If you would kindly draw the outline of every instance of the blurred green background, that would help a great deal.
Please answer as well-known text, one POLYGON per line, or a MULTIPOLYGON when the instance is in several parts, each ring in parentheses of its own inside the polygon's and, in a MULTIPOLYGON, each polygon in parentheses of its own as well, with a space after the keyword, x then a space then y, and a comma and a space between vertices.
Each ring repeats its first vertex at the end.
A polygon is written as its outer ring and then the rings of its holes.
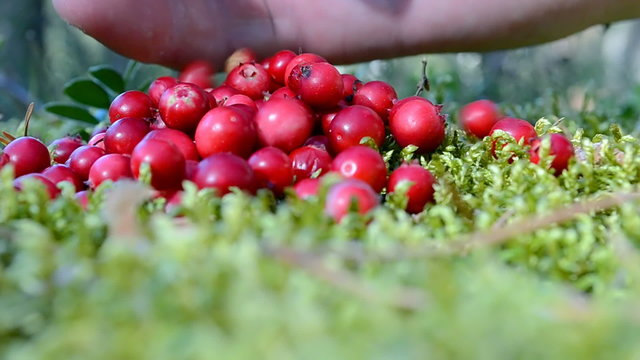
MULTIPOLYGON (((607 101, 625 106, 631 98, 639 99, 640 59, 640 20, 612 24, 609 28, 597 26, 565 39, 536 47, 480 54, 470 53, 429 56, 429 72, 433 81, 448 91, 439 99, 460 104, 482 97, 509 103, 528 103, 553 93, 565 95, 569 106, 582 109, 586 92, 601 101, 607 101)), ((113 53, 91 38, 63 22, 54 11, 50 1, 38 0, 0 1, 0 13, 4 15, 0 20, 0 114, 4 120, 22 117, 27 104, 33 100, 40 107, 44 102, 63 99, 62 89, 65 82, 74 77, 85 74, 89 65, 110 64, 119 70, 124 69, 128 60, 113 53)), ((342 70, 353 72, 364 80, 385 79, 397 88, 401 96, 411 95, 420 73, 419 56, 385 61, 376 61, 347 67, 342 70)), ((149 77, 170 71, 156 66, 143 66, 142 75, 149 77)))

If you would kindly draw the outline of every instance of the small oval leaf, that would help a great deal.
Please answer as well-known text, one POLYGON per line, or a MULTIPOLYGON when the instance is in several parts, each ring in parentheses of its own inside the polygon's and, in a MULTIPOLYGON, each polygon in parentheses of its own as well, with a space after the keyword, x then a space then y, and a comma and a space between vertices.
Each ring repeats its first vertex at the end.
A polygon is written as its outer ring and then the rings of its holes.
POLYGON ((67 118, 91 124, 95 124, 99 123, 98 119, 97 119, 86 109, 82 107, 72 104, 59 103, 49 103, 44 105, 44 109, 49 112, 53 114, 61 116, 67 118))
POLYGON ((125 83, 123 78, 119 72, 107 65, 100 65, 89 68, 89 72, 92 78, 100 83, 117 94, 124 92, 125 87, 125 83))
POLYGON ((99 108, 109 108, 111 102, 108 93, 99 85, 93 81, 88 79, 74 79, 65 85, 64 93, 73 100, 81 104, 99 108))

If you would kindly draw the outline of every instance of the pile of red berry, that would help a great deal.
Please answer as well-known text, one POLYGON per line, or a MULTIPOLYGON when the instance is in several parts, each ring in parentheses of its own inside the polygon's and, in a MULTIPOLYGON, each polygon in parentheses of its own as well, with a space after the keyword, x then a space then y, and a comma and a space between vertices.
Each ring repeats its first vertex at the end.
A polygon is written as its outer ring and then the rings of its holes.
MULTIPOLYGON (((311 53, 297 54, 287 49, 259 62, 250 50, 241 49, 228 59, 226 82, 215 88, 212 82, 213 68, 206 62, 194 62, 184 69, 178 78, 161 76, 151 84, 147 92, 127 91, 114 98, 109 110, 110 127, 95 132, 86 145, 77 137, 66 137, 53 141, 48 148, 39 140, 26 136, 12 140, 3 151, 0 163, 13 163, 18 190, 26 177, 36 179, 45 184, 52 198, 58 195, 57 182, 68 181, 76 187, 78 199, 86 203, 87 193, 104 182, 128 178, 138 179, 145 172, 150 174, 150 183, 169 204, 180 202, 182 182, 189 179, 200 188, 211 188, 222 197, 234 187, 253 194, 260 188, 270 189, 279 197, 288 186, 301 198, 317 195, 320 177, 333 172, 341 179, 328 189, 325 212, 338 221, 355 205, 360 213, 366 213, 379 204, 381 192, 393 193, 403 183, 409 180, 407 212, 418 213, 433 199, 434 176, 417 163, 405 163, 395 169, 389 169, 378 150, 386 140, 392 140, 402 147, 414 145, 419 153, 433 152, 445 139, 445 117, 440 113, 441 107, 417 96, 399 100, 393 87, 382 81, 360 82, 354 75, 342 74, 322 57, 311 53)), ((507 118, 498 121, 498 112, 492 103, 472 103, 463 112, 463 125, 470 132, 482 137, 498 128, 517 138, 533 139, 536 135, 530 124, 522 120, 507 118)), ((564 154, 572 145, 553 135, 551 154, 564 154)), ((553 167, 559 172, 566 166, 568 156, 556 156, 553 167)))

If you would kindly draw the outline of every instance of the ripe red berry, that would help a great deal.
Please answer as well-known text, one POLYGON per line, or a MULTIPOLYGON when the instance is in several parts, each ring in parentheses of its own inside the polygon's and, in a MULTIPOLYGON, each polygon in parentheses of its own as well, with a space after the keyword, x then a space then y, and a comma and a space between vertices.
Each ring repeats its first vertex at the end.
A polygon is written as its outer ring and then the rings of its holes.
POLYGON ((236 94, 238 95, 233 95, 226 100, 222 105, 223 106, 241 105, 245 105, 249 107, 252 111, 254 116, 255 112, 257 112, 258 108, 255 101, 248 97, 248 96, 241 94, 236 94))
POLYGON ((264 103, 259 109, 254 119, 257 129, 259 141, 264 146, 275 146, 286 152, 289 152, 302 145, 312 132, 314 124, 311 112, 304 104, 297 100, 277 99, 273 99, 264 103))
POLYGON ((426 100, 413 99, 405 102, 398 102, 391 111, 389 119, 390 130, 398 144, 403 147, 411 145, 417 146, 420 152, 432 152, 440 146, 445 137, 445 118, 440 112, 441 106, 433 104, 426 100))
POLYGON ((229 73, 226 79, 225 84, 237 90, 253 99, 258 99, 263 97, 264 93, 268 92, 270 87, 270 77, 266 70, 259 64, 253 63, 248 63, 237 66, 229 73))
POLYGON ((290 60, 285 69, 283 78, 286 86, 289 86, 289 78, 292 71, 295 67, 301 63, 309 63, 328 62, 324 58, 316 54, 310 53, 304 53, 297 56, 290 60))
POLYGON ((286 153, 279 149, 274 147, 265 147, 255 152, 248 160, 248 163, 254 172, 258 186, 262 188, 268 188, 278 195, 282 193, 286 187, 291 185, 293 181, 293 172, 290 160, 286 153))
POLYGON ((38 173, 30 173, 16 178, 13 183, 14 188, 19 191, 23 189, 25 181, 38 181, 44 186, 47 193, 50 199, 54 199, 60 194, 60 190, 55 184, 43 175, 38 173))
POLYGON ((200 188, 213 188, 216 192, 217 196, 223 196, 230 192, 230 188, 235 187, 253 194, 256 188, 256 181, 255 176, 251 168, 247 162, 239 156, 229 153, 218 153, 210 156, 202 160, 199 164, 194 179, 195 184, 200 188))
POLYGON ((158 190, 163 190, 176 189, 180 188, 185 175, 185 159, 181 152, 172 144, 161 140, 149 139, 141 142, 135 147, 131 155, 131 169, 134 177, 139 180, 142 163, 148 163, 151 177, 151 185, 158 190))
POLYGON ((230 97, 240 93, 239 91, 227 85, 222 85, 218 87, 213 89, 208 92, 215 101, 215 106, 212 105, 211 108, 213 108, 222 104, 230 97))
POLYGON ((492 128, 489 135, 493 135, 497 130, 501 130, 512 136, 517 142, 523 141, 525 145, 530 145, 533 140, 537 137, 537 134, 534 127, 528 122, 524 120, 510 117, 505 117, 497 122, 492 128))
POLYGON ((309 179, 304 179, 300 181, 295 184, 293 189, 295 193, 298 197, 302 199, 306 199, 310 197, 314 197, 318 196, 320 185, 320 178, 307 178, 309 179))
POLYGON ((91 146, 96 146, 105 149, 104 140, 104 136, 105 138, 106 130, 105 132, 101 132, 94 135, 90 139, 87 144, 91 146))
POLYGON ((313 146, 304 146, 294 150, 289 155, 296 183, 297 182, 303 179, 309 178, 315 175, 316 177, 329 171, 331 167, 332 159, 327 151, 313 146))
POLYGON ((178 80, 176 78, 169 76, 162 76, 153 81, 150 85, 148 90, 148 94, 152 101, 157 108, 160 99, 163 93, 168 89, 178 84, 178 80))
POLYGON ((339 223, 348 213, 354 204, 357 209, 357 212, 364 215, 377 206, 380 201, 378 194, 366 183, 357 179, 345 179, 333 185, 329 190, 326 198, 325 207, 325 213, 330 216, 339 223))
POLYGON ((195 85, 203 89, 210 88, 214 86, 212 78, 215 74, 215 69, 213 65, 209 62, 202 60, 195 60, 188 64, 180 73, 178 78, 179 82, 190 83, 195 85))
POLYGON ((336 106, 343 98, 344 91, 342 78, 338 70, 331 64, 324 62, 316 63, 301 63, 292 69, 288 79, 288 87, 292 89, 306 104, 316 108, 331 108, 336 106))
POLYGON ((105 150, 99 147, 86 145, 78 148, 71 154, 67 162, 67 164, 83 181, 88 179, 90 169, 94 162, 100 157, 105 155, 105 150))
POLYGON ((236 50, 226 59, 225 64, 224 70, 228 73, 238 66, 242 64, 248 63, 252 63, 257 61, 257 56, 255 52, 251 49, 247 48, 241 48, 236 50))
POLYGON ((342 74, 343 88, 343 98, 349 105, 353 104, 353 97, 356 90, 362 86, 362 82, 355 76, 351 74, 342 74))
POLYGON ((87 210, 89 203, 88 194, 90 193, 86 190, 81 190, 83 191, 78 191, 74 196, 75 199, 84 210, 87 210))
POLYGON ((125 178, 132 178, 133 176, 131 169, 131 161, 128 156, 120 154, 108 154, 95 161, 90 170, 88 179, 91 187, 95 188, 99 186, 104 182, 108 180, 115 182, 116 181, 125 178))
POLYGON ((46 177, 52 182, 57 185, 57 184, 65 181, 70 183, 75 187, 75 191, 79 191, 85 188, 82 180, 71 168, 66 165, 56 164, 48 168, 41 173, 46 177))
POLYGON ((319 121, 321 125, 323 133, 326 135, 329 134, 330 125, 333 120, 338 113, 347 106, 342 107, 338 107, 328 110, 320 111, 315 114, 317 119, 319 116, 319 121))
POLYGON ((460 111, 460 125, 467 133, 475 136, 478 138, 483 138, 488 135, 495 124, 502 116, 498 106, 493 102, 489 100, 478 100, 465 105, 460 111))
POLYGON ((551 163, 551 168, 553 169, 556 176, 560 175, 568 167, 570 159, 574 156, 574 149, 571 141, 561 134, 554 133, 533 140, 530 152, 530 161, 538 165, 540 161, 540 149, 542 145, 542 141, 546 138, 550 140, 549 155, 554 157, 551 163))
POLYGON ((398 97, 394 88, 386 82, 380 81, 371 81, 359 87, 353 96, 353 104, 366 106, 374 110, 385 122, 388 118, 390 109, 391 109, 398 97))
POLYGON ((355 105, 344 108, 340 111, 330 123, 328 134, 331 148, 334 153, 338 153, 352 146, 360 145, 361 140, 366 137, 370 137, 378 147, 382 146, 385 136, 385 132, 384 123, 374 111, 367 107, 359 105, 355 105))
POLYGON ((83 145, 81 138, 77 137, 72 137, 68 136, 68 137, 59 138, 50 143, 49 150, 51 151, 52 159, 54 162, 62 164, 66 162, 71 153, 77 148, 83 145))
POLYGON ((244 113, 231 106, 229 107, 219 107, 211 110, 204 115, 197 128, 195 134, 195 142, 198 152, 202 158, 204 158, 215 153, 226 152, 230 152, 243 157, 248 157, 252 152, 255 146, 257 136, 254 122, 244 113))
POLYGON ((122 118, 111 125, 107 130, 104 137, 104 146, 107 153, 130 154, 134 148, 147 134, 150 130, 148 121, 137 118, 122 118))
POLYGON ((278 84, 283 85, 285 82, 285 71, 287 66, 292 59, 296 57, 296 55, 293 51, 287 50, 282 50, 273 55, 269 60, 268 71, 273 81, 278 84))
POLYGON ((328 152, 330 147, 329 146, 329 140, 327 136, 321 135, 317 135, 311 137, 307 139, 303 145, 304 146, 311 146, 328 152))
POLYGON ((166 90, 161 97, 158 105, 161 117, 167 127, 179 130, 188 133, 194 131, 203 115, 209 110, 210 106, 209 97, 206 92, 196 85, 184 83, 175 86, 166 90))
POLYGON ((17 138, 9 143, 4 149, 4 154, 8 155, 9 159, 9 163, 13 165, 15 178, 27 174, 40 172, 49 166, 51 162, 49 151, 44 143, 33 137, 25 136, 17 138))
POLYGON ((405 163, 392 172, 389 178, 387 189, 390 194, 395 192, 404 182, 411 182, 406 195, 408 202, 407 201, 406 211, 413 214, 421 212, 427 203, 433 202, 434 198, 434 187, 435 179, 429 171, 416 163, 410 164, 405 163))
POLYGON ((184 175, 185 180, 188 180, 193 182, 198 166, 199 162, 194 160, 186 160, 185 163, 185 177, 184 175))
POLYGON ((142 91, 130 90, 118 95, 112 102, 109 109, 109 114, 110 122, 113 123, 122 118, 131 117, 143 119, 148 119, 153 118, 155 105, 150 97, 142 91))
POLYGON ((161 140, 173 144, 182 154, 186 160, 192 160, 199 161, 199 156, 194 141, 186 134, 178 130, 165 128, 165 129, 152 130, 144 137, 142 141, 149 139, 161 140))
POLYGON ((381 155, 376 151, 366 146, 358 145, 346 149, 336 156, 331 165, 332 171, 336 172, 346 178, 352 178, 362 180, 371 186, 376 192, 380 192, 386 184, 387 171, 385 163, 381 155))
POLYGON ((286 99, 292 99, 297 98, 297 96, 295 92, 289 88, 287 87, 282 87, 273 92, 269 98, 270 99, 279 99, 277 98, 286 99))

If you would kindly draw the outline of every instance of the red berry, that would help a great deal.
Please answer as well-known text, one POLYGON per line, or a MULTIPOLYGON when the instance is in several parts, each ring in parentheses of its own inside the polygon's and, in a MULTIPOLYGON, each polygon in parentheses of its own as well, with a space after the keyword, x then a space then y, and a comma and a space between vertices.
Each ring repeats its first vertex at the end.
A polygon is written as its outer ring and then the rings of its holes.
POLYGON ((92 188, 96 188, 105 181, 110 180, 114 182, 120 179, 133 177, 131 170, 131 161, 128 156, 120 154, 108 154, 95 161, 90 170, 89 175, 89 183, 92 188))
POLYGON ((168 89, 178 84, 178 80, 176 78, 169 76, 162 76, 153 81, 150 85, 148 90, 148 94, 152 101, 157 108, 160 99, 163 93, 168 89))
POLYGON ((324 62, 316 63, 301 63, 291 70, 288 80, 288 87, 292 89, 305 103, 313 107, 320 108, 328 108, 335 107, 343 98, 344 91, 342 77, 336 68, 331 64, 324 62))
POLYGON ((523 141, 525 145, 530 145, 533 140, 537 137, 537 134, 534 127, 528 122, 524 120, 510 117, 506 117, 496 122, 492 128, 489 135, 493 135, 497 130, 501 130, 512 136, 517 142, 523 141))
POLYGON ((297 97, 296 93, 294 91, 287 87, 282 87, 273 92, 269 98, 270 99, 279 99, 277 98, 284 99, 296 99, 297 97))
POLYGON ((90 193, 86 190, 81 190, 83 191, 78 191, 74 196, 75 200, 79 203, 82 208, 82 209, 87 210, 89 203, 88 194, 90 193))
POLYGON ((295 150, 288 155, 291 160, 291 164, 296 182, 314 176, 322 175, 331 169, 332 159, 328 152, 313 146, 304 146, 295 150))
POLYGON ((386 184, 387 169, 384 161, 381 155, 376 151, 366 146, 358 145, 346 149, 336 156, 331 165, 332 171, 337 172, 345 178, 352 178, 362 180, 371 186, 376 192, 380 192, 386 184))
POLYGON ((265 147, 255 152, 248 160, 248 163, 255 175, 259 187, 264 188, 269 188, 277 194, 281 194, 287 186, 291 185, 293 181, 293 172, 290 160, 286 153, 279 149, 274 147, 265 147))
POLYGON ((197 127, 198 123, 204 114, 208 111, 210 106, 209 97, 206 92, 196 85, 184 83, 185 84, 179 84, 165 91, 159 101, 159 109, 161 117, 167 127, 190 133, 197 127))
POLYGON ((478 100, 465 105, 460 111, 460 125, 467 133, 475 136, 478 138, 483 138, 488 135, 495 124, 502 116, 498 107, 495 103, 489 100, 478 100))
POLYGON ((67 162, 67 164, 83 181, 88 179, 90 169, 94 162, 100 157, 105 155, 105 150, 99 147, 86 145, 78 148, 71 154, 67 162))
POLYGON ((77 148, 83 145, 82 140, 78 137, 65 137, 54 140, 49 146, 49 150, 51 151, 52 159, 54 162, 62 164, 66 162, 71 153, 77 148))
POLYGON ((210 88, 214 86, 212 79, 213 75, 215 75, 215 69, 212 64, 206 61, 202 60, 195 60, 187 65, 180 73, 178 80, 184 83, 190 83, 195 85, 203 89, 210 88))
POLYGON ((335 221, 340 222, 353 206, 354 203, 358 213, 363 214, 367 213, 378 205, 380 200, 378 196, 368 184, 358 179, 345 179, 333 185, 329 190, 326 198, 325 207, 325 213, 332 217, 335 221))
POLYGON ((221 105, 225 106, 240 105, 245 105, 249 107, 253 111, 253 115, 258 109, 256 103, 252 99, 245 95, 241 94, 237 94, 230 97, 221 105))
POLYGON ((310 53, 305 53, 298 55, 289 61, 285 69, 283 78, 286 86, 290 85, 288 82, 291 73, 294 68, 301 63, 310 63, 327 62, 325 59, 316 54, 310 53))
POLYGON ((540 148, 544 138, 548 138, 550 142, 549 155, 554 157, 551 163, 551 168, 553 169, 556 176, 560 175, 568 167, 570 159, 574 156, 574 149, 571 141, 561 134, 553 133, 543 137, 542 139, 538 138, 532 141, 530 153, 530 161, 538 165, 540 161, 540 148))
POLYGON ((150 97, 142 91, 130 90, 118 95, 112 102, 109 109, 109 114, 110 122, 113 123, 122 118, 131 117, 143 119, 148 119, 153 118, 155 105, 150 97))
POLYGON ((36 173, 30 173, 16 178, 13 183, 14 188, 20 191, 23 189, 24 183, 26 181, 36 181, 40 182, 44 186, 47 193, 50 199, 56 198, 59 194, 60 190, 55 184, 42 174, 36 173))
POLYGON ((266 70, 261 65, 254 63, 248 63, 237 66, 229 73, 226 79, 225 84, 237 90, 253 99, 257 99, 262 98, 264 93, 269 91, 270 85, 270 77, 266 70))
POLYGON ((185 163, 185 177, 184 175, 185 180, 194 181, 194 179, 198 166, 198 161, 192 160, 186 160, 185 163))
POLYGON ((384 143, 385 133, 384 123, 374 111, 367 107, 359 105, 353 105, 341 110, 330 123, 329 128, 328 135, 332 151, 338 153, 350 147, 359 145, 362 139, 369 136, 379 148, 384 143))
POLYGON ((105 149, 104 140, 104 138, 106 134, 106 129, 105 132, 98 133, 92 136, 90 140, 88 141, 88 145, 93 146, 99 147, 103 149, 105 149))
POLYGON ((317 135, 311 137, 307 139, 303 145, 304 146, 311 146, 328 152, 330 147, 329 146, 329 140, 327 136, 321 135, 317 135))
POLYGON ((435 179, 429 171, 418 164, 407 164, 405 163, 392 172, 389 178, 387 189, 389 193, 394 193, 400 184, 407 181, 412 183, 409 187, 406 195, 408 200, 407 204, 406 211, 413 214, 421 212, 427 203, 433 202, 434 198, 434 187, 435 179))
POLYGON ((150 130, 148 121, 137 118, 122 118, 111 125, 107 130, 104 136, 104 147, 107 153, 130 154, 134 148, 147 134, 150 130))
POLYGON ((252 152, 255 146, 257 136, 254 122, 242 112, 232 106, 230 107, 219 107, 211 110, 204 115, 197 128, 195 134, 195 142, 198 152, 202 158, 204 158, 215 153, 226 152, 230 152, 243 157, 248 157, 252 152))
POLYGON ((285 84, 285 71, 289 62, 297 56, 293 51, 287 50, 282 50, 273 55, 269 60, 268 71, 273 81, 281 85, 285 84))
POLYGON ((298 197, 302 199, 306 199, 313 196, 314 197, 318 196, 320 185, 320 178, 308 178, 300 181, 296 183, 293 189, 295 193, 298 197))
POLYGON ((75 191, 79 191, 85 188, 82 180, 71 168, 66 165, 56 164, 44 170, 41 174, 46 177, 52 182, 57 185, 57 184, 65 181, 70 183, 75 187, 75 191))
POLYGON ((9 159, 9 163, 13 165, 15 178, 27 174, 40 172, 49 166, 50 166, 51 162, 49 151, 44 143, 33 137, 26 136, 17 138, 9 143, 4 149, 4 154, 8 155, 9 159))
POLYGON ((212 96, 215 101, 215 106, 211 106, 211 108, 215 108, 214 107, 224 103, 228 98, 232 96, 240 93, 239 91, 227 85, 222 85, 207 92, 212 96))
POLYGON ((390 130, 398 144, 402 147, 412 145, 417 146, 420 152, 432 152, 440 146, 445 137, 445 118, 440 112, 441 106, 433 104, 426 100, 413 99, 405 102, 399 102, 395 105, 390 114, 389 120, 390 130))
POLYGON ((372 109, 385 121, 388 119, 389 111, 393 106, 398 97, 394 88, 386 82, 380 81, 371 81, 359 87, 353 97, 353 104, 366 106, 372 109))
POLYGON ((199 160, 199 156, 194 142, 189 136, 182 132, 174 129, 163 129, 153 130, 144 137, 142 141, 149 139, 161 140, 173 144, 183 155, 186 160, 199 160))
POLYGON ((266 102, 260 107, 254 119, 257 129, 259 141, 264 146, 275 146, 286 152, 289 152, 302 145, 312 132, 314 124, 311 112, 304 104, 296 100, 274 99, 266 102))
POLYGON ((255 193, 256 185, 255 175, 247 162, 239 156, 229 153, 218 153, 210 156, 202 160, 199 164, 194 179, 195 184, 200 188, 210 188, 215 189, 218 196, 223 196, 230 192, 230 188, 235 187, 250 193, 255 193))
POLYGON ((131 169, 134 177, 138 179, 140 175, 140 169, 143 163, 148 163, 151 177, 151 185, 158 190, 164 190, 180 188, 185 174, 185 159, 181 152, 172 144, 161 140, 149 139, 141 142, 135 147, 131 155, 131 169))
POLYGON ((343 83, 343 99, 351 105, 353 100, 354 92, 362 86, 362 82, 355 76, 351 74, 342 74, 341 76, 343 83))
POLYGON ((257 56, 255 52, 251 49, 247 48, 241 48, 236 50, 226 59, 225 64, 224 70, 228 73, 238 66, 242 64, 248 63, 252 63, 257 61, 257 56))
POLYGON ((343 109, 346 107, 338 107, 333 109, 317 112, 316 111, 316 116, 320 118, 319 121, 321 125, 323 132, 325 135, 329 133, 330 124, 338 113, 343 109))

